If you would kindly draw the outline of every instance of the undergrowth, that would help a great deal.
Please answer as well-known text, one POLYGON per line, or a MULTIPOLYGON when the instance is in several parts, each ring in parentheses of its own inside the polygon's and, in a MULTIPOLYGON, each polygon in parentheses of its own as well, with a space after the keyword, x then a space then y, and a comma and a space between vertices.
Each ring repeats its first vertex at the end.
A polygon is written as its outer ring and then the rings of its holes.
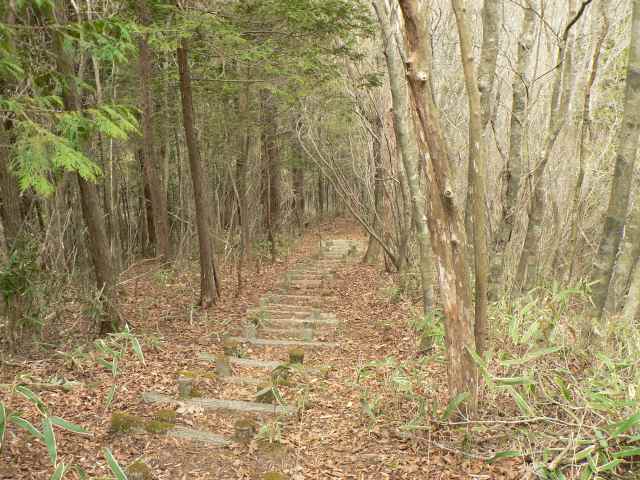
POLYGON ((435 385, 430 370, 444 361, 442 318, 438 312, 423 318, 418 316, 409 323, 419 334, 421 358, 400 361, 393 357, 361 366, 356 381, 364 417, 373 426, 383 420, 396 424, 399 430, 415 435, 432 434, 446 428, 454 440, 438 446, 479 460, 490 462, 506 458, 517 458, 526 463, 532 478, 555 480, 574 478, 582 480, 625 478, 639 478, 633 472, 640 470, 640 404, 638 396, 640 385, 640 335, 637 325, 625 325, 618 316, 597 327, 598 337, 585 340, 581 333, 588 321, 589 301, 589 285, 582 283, 566 290, 555 284, 539 288, 518 299, 502 301, 491 305, 492 349, 481 358, 471 351, 482 375, 478 410, 472 418, 452 420, 457 409, 470 395, 460 395, 446 404, 432 393, 446 387, 435 385))

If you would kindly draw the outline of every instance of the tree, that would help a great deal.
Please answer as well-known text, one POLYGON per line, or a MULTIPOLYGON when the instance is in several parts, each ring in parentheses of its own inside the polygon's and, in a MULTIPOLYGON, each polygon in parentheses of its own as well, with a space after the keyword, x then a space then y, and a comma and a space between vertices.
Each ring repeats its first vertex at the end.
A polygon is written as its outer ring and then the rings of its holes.
POLYGON ((411 123, 411 114, 409 110, 409 99, 406 83, 393 33, 393 29, 387 11, 386 1, 378 0, 374 4, 382 30, 382 34, 394 108, 393 107, 394 126, 410 193, 414 222, 416 227, 419 252, 419 267, 422 289, 423 314, 427 315, 433 307, 432 273, 433 269, 431 261, 426 213, 424 209, 425 198, 419 183, 419 156, 417 139, 411 123))
MULTIPOLYGON (((117 296, 115 280, 115 273, 112 267, 113 263, 106 233, 103 214, 96 185, 77 173, 77 179, 79 187, 82 212, 88 233, 88 241, 96 279, 97 295, 98 300, 103 309, 103 314, 100 321, 100 333, 103 334, 120 330, 123 325, 117 309, 117 296)), ((64 80, 63 93, 64 106, 67 112, 81 113, 82 109, 81 93, 79 89, 72 58, 65 46, 65 39, 61 31, 54 31, 54 41, 58 71, 64 80)), ((57 0, 56 12, 54 17, 58 24, 65 25, 67 20, 65 0, 57 0)), ((87 139, 80 134, 77 147, 81 151, 88 151, 87 139)))
POLYGON ((628 207, 635 160, 637 155, 640 127, 640 0, 632 0, 632 13, 631 34, 626 74, 623 120, 618 131, 616 159, 603 230, 596 257, 593 262, 593 299, 596 318, 602 318, 616 257, 623 234, 628 207))
MULTIPOLYGON (((148 33, 143 33, 138 41, 139 49, 140 95, 141 99, 142 127, 142 163, 146 184, 148 188, 151 206, 152 220, 158 252, 162 258, 167 259, 171 257, 171 250, 169 234, 169 225, 166 201, 166 194, 162 186, 154 142, 153 115, 153 107, 151 87, 152 81, 152 52, 148 40, 148 33)), ((151 14, 146 0, 137 0, 138 15, 143 26, 149 27, 151 23, 151 14)))
POLYGON ((486 169, 486 149, 483 136, 483 112, 480 92, 473 57, 472 39, 468 23, 466 8, 464 0, 452 0, 459 35, 461 56, 469 105, 469 151, 470 187, 472 191, 473 229, 474 262, 475 268, 475 321, 474 328, 477 353, 483 353, 487 344, 488 329, 487 308, 488 273, 487 231, 485 205, 486 199, 485 183, 486 169))
POLYGON ((213 240, 211 234, 211 225, 210 196, 205 175, 205 169, 202 163, 200 152, 195 132, 192 91, 188 57, 188 40, 183 37, 177 49, 177 55, 182 103, 183 123, 191 173, 195 203, 199 250, 201 283, 199 305, 203 308, 207 308, 216 303, 219 293, 218 280, 216 276, 213 252, 213 240))
POLYGON ((429 184, 427 204, 428 208, 428 221, 445 317, 449 394, 452 398, 466 392, 475 397, 477 384, 477 368, 470 353, 475 351, 474 316, 468 270, 465 254, 466 240, 463 220, 455 203, 451 175, 452 170, 448 146, 444 136, 438 112, 428 79, 429 61, 426 30, 428 23, 426 2, 418 0, 400 0, 400 5, 405 22, 405 34, 408 56, 406 64, 408 80, 420 126, 428 147, 430 158, 425 170, 429 184))

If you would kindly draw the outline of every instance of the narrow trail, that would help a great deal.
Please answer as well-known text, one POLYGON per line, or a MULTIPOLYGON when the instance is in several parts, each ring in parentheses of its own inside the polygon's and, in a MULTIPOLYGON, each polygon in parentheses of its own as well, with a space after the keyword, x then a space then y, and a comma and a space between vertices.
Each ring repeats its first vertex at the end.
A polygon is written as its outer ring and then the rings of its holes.
POLYGON ((204 397, 201 392, 193 391, 193 384, 197 382, 198 372, 183 372, 178 374, 179 397, 152 391, 143 393, 143 400, 148 403, 178 406, 180 412, 201 414, 198 423, 204 428, 176 427, 167 432, 168 436, 203 442, 218 446, 227 446, 234 442, 249 443, 270 415, 299 416, 302 410, 310 408, 307 398, 299 398, 300 391, 291 377, 298 375, 310 382, 319 375, 327 374, 331 367, 324 365, 312 366, 323 358, 315 350, 339 348, 339 342, 326 340, 334 335, 339 322, 333 313, 327 310, 327 302, 335 301, 329 285, 336 270, 350 258, 357 258, 364 248, 355 240, 329 240, 322 243, 318 259, 302 262, 291 269, 273 291, 261 298, 259 304, 247 311, 243 332, 225 338, 223 344, 224 354, 216 356, 204 351, 197 356, 200 360, 214 364, 215 377, 219 382, 216 398, 204 397), (208 429, 217 426, 221 434, 208 429))
MULTIPOLYGON (((108 409, 104 402, 113 383, 110 373, 89 359, 72 368, 61 358, 44 357, 6 374, 13 375, 28 368, 34 378, 70 378, 80 381, 73 392, 42 391, 43 399, 57 415, 92 430, 93 435, 80 438, 61 430, 57 445, 67 464, 78 464, 97 479, 110 473, 100 460, 102 448, 109 447, 123 467, 141 459, 150 467, 154 480, 263 480, 266 472, 281 472, 289 480, 342 479, 522 479, 518 462, 510 459, 491 465, 465 456, 461 449, 471 436, 466 428, 446 428, 433 421, 446 405, 446 372, 441 349, 424 356, 417 355, 418 336, 409 323, 417 312, 417 298, 396 295, 397 279, 377 266, 361 263, 367 239, 347 221, 333 221, 299 239, 289 256, 246 277, 245 289, 234 297, 234 285, 227 283, 218 306, 201 312, 191 304, 196 296, 197 272, 177 266, 167 273, 151 266, 131 270, 123 281, 123 311, 142 341, 146 363, 137 362, 132 353, 122 362, 116 397, 108 409), (149 422, 170 417, 158 432, 136 427, 122 434, 113 430, 113 414, 121 412, 149 422), (289 362, 304 353, 302 366, 289 362)), ((2 454, 16 466, 4 467, 0 460, 0 479, 48 479, 51 473, 44 448, 23 449, 21 437, 14 437, 2 454)), ((225 278, 233 278, 233 270, 226 270, 225 278)))
POLYGON ((367 244, 362 237, 354 241, 337 238, 321 241, 321 252, 313 252, 279 273, 273 287, 245 307, 241 321, 233 321, 213 346, 204 339, 185 351, 192 359, 182 357, 178 363, 192 365, 195 371, 178 373, 193 377, 192 387, 200 390, 194 398, 178 399, 176 377, 146 389, 141 396, 147 409, 178 408, 178 426, 137 446, 162 479, 262 480, 267 472, 283 473, 287 479, 404 479, 521 478, 514 464, 487 465, 459 454, 466 432, 441 430, 427 419, 418 420, 418 431, 407 431, 405 426, 421 416, 421 409, 446 406, 446 372, 441 361, 416 356, 416 337, 407 322, 413 312, 411 302, 391 302, 383 290, 393 283, 380 274, 380 267, 360 263, 367 244), (303 365, 290 365, 290 355, 300 349, 304 352, 303 365), (411 369, 411 394, 404 386, 402 374, 411 369), (399 365, 377 370, 370 365, 399 365))

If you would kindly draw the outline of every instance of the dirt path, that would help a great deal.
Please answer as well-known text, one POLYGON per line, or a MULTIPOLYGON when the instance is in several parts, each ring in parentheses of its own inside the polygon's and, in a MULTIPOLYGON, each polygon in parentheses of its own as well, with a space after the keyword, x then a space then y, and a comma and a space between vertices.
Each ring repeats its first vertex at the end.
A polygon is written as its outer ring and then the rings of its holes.
MULTIPOLYGON (((138 459, 147 463, 156 479, 262 479, 267 472, 281 472, 291 479, 316 479, 521 478, 516 463, 489 465, 461 455, 469 432, 446 430, 428 420, 432 411, 442 410, 445 375, 440 353, 422 358, 416 356, 417 339, 409 325, 413 307, 410 302, 398 302, 389 278, 378 268, 358 263, 367 242, 347 223, 338 222, 324 227, 322 243, 317 235, 307 234, 288 261, 268 267, 247 279, 247 289, 239 298, 225 290, 225 300, 204 315, 192 308, 194 274, 174 274, 161 278, 156 274, 132 271, 127 281, 127 316, 143 339, 146 365, 139 364, 131 354, 126 358, 112 409, 105 411, 104 400, 111 382, 109 375, 87 360, 79 370, 56 361, 31 362, 31 373, 40 377, 63 374, 83 382, 82 386, 69 393, 42 391, 43 398, 57 415, 90 428, 95 435, 81 438, 61 431, 58 446, 64 461, 81 465, 91 476, 108 474, 99 450, 107 445, 124 466, 138 459), (168 408, 178 410, 176 425, 155 435, 141 430, 122 434, 111 432, 110 417, 112 410, 135 414, 147 422, 168 408), (304 367, 288 368, 288 381, 270 388, 271 372, 278 364, 287 363, 291 347, 304 349, 304 367), (178 402, 177 376, 184 377, 182 383, 198 390, 198 397, 178 402), (250 443, 243 443, 235 434, 237 420, 244 420, 245 431, 254 428, 258 433, 250 443), (257 392, 282 398, 285 407, 257 401, 257 392), (224 348, 231 372, 225 373, 224 348)), ((0 479, 50 478, 45 449, 37 442, 27 449, 27 435, 12 435, 0 459, 11 465, 0 469, 0 479)))

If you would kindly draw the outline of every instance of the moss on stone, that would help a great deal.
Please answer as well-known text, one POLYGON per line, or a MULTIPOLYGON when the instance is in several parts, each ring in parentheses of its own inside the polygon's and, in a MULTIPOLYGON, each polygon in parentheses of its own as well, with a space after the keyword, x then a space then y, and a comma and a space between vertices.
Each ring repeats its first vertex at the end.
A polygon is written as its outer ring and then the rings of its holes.
POLYGON ((130 480, 152 480, 153 478, 152 472, 150 468, 146 464, 141 461, 137 461, 127 467, 126 471, 127 475, 130 480))
POLYGON ((236 421, 234 425, 234 440, 240 443, 246 444, 251 442, 255 435, 258 429, 257 423, 252 419, 248 418, 244 418, 236 421))
POLYGON ((287 476, 279 472, 272 471, 264 474, 263 479, 264 480, 288 480, 287 476))
POLYGON ((142 418, 137 416, 120 411, 117 411, 112 414, 111 418, 110 427, 111 432, 116 433, 127 433, 133 430, 142 428, 144 422, 142 418))
POLYGON ((169 409, 162 409, 155 413, 154 420, 157 420, 161 422, 171 423, 172 424, 176 422, 177 414, 175 410, 169 409))
POLYGON ((151 420, 145 424, 145 430, 150 433, 157 434, 165 433, 166 432, 175 426, 171 423, 158 420, 151 420))
POLYGON ((205 395, 204 394, 200 389, 196 388, 192 388, 191 393, 191 398, 201 398, 205 395))
POLYGON ((305 351, 301 348, 294 348, 290 350, 289 351, 289 363, 294 364, 302 364, 304 360, 305 351))
POLYGON ((240 346, 238 342, 229 338, 226 338, 223 343, 223 350, 225 355, 233 357, 240 357, 240 346))
POLYGON ((180 370, 176 373, 178 377, 184 377, 194 379, 201 379, 203 378, 215 381, 216 377, 215 373, 203 370, 180 370))

